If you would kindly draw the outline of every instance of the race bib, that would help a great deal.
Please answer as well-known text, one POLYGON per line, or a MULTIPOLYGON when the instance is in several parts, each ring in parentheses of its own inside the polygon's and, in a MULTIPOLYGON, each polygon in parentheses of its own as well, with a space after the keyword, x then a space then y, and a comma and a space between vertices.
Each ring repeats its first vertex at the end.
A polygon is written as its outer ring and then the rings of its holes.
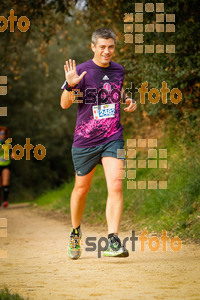
POLYGON ((94 106, 92 107, 93 109, 93 115, 94 119, 99 119, 115 117, 115 103, 111 103, 113 104, 107 104, 94 106))

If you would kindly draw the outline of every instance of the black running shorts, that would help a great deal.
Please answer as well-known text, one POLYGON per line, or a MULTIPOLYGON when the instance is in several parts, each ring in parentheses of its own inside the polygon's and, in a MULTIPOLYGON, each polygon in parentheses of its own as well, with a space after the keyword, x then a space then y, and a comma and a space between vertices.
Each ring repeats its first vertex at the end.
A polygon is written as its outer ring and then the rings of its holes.
MULTIPOLYGON (((102 166, 101 158, 104 157, 113 157, 118 158, 117 155, 117 150, 120 149, 124 149, 124 144, 125 144, 124 140, 120 139, 112 141, 111 141, 98 146, 83 148, 74 147, 73 144, 71 149, 73 162, 75 171, 76 172, 78 176, 83 176, 88 174, 97 164, 101 164, 102 166)), ((120 157, 119 159, 121 159, 125 160, 125 156, 124 158, 120 157)))

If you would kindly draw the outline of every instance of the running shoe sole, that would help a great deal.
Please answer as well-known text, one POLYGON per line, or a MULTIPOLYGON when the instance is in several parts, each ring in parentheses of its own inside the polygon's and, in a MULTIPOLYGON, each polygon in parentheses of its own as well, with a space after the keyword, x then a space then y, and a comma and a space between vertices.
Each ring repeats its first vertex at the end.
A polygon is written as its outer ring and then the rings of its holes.
POLYGON ((104 252, 104 256, 109 257, 128 257, 129 255, 129 254, 128 250, 127 250, 123 248, 121 248, 117 251, 115 251, 110 248, 108 249, 104 252))

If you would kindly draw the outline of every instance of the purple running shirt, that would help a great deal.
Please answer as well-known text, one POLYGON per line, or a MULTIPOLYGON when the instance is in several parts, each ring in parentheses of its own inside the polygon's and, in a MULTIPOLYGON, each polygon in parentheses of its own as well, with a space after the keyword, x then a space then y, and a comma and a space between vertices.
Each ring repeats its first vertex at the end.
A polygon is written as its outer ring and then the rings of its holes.
MULTIPOLYGON (((92 59, 76 66, 77 74, 80 75, 83 71, 87 71, 86 75, 83 78, 78 84, 76 88, 83 92, 82 97, 75 98, 84 102, 77 104, 77 118, 73 142, 74 147, 82 148, 93 147, 112 141, 119 139, 123 139, 123 131, 124 129, 120 122, 120 96, 124 78, 125 72, 124 68, 119 64, 111 61, 108 67, 101 67, 95 64, 92 59)), ((66 81, 65 81, 61 88, 64 89, 66 81)))

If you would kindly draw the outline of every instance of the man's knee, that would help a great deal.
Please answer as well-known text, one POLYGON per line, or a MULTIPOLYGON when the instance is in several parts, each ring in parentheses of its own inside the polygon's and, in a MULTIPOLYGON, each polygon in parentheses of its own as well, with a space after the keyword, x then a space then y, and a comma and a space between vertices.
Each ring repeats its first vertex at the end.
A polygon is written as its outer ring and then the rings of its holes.
POLYGON ((76 184, 74 188, 76 192, 79 196, 86 196, 89 190, 89 187, 85 186, 77 185, 76 184))
POLYGON ((108 192, 113 193, 114 191, 114 193, 118 192, 116 193, 122 192, 123 188, 123 184, 121 179, 117 178, 113 179, 112 183, 111 181, 108 187, 108 192))

